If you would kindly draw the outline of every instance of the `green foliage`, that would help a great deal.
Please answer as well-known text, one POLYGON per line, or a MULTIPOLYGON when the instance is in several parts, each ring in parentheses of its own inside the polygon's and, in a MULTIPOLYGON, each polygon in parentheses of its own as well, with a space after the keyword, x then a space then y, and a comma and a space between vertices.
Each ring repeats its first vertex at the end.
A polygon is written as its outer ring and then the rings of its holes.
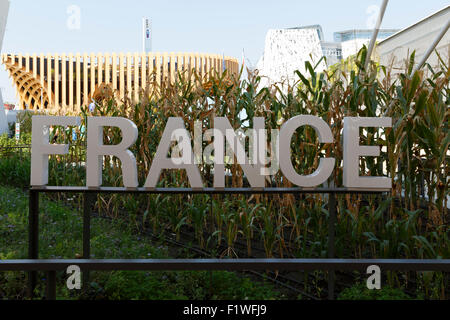
POLYGON ((369 290, 365 284, 359 284, 350 288, 344 289, 339 295, 338 300, 412 300, 412 298, 406 294, 404 292, 402 289, 394 288, 388 286, 384 287, 380 290, 369 290))
POLYGON ((18 122, 20 125, 21 134, 30 134, 31 136, 32 122, 32 117, 35 115, 40 115, 40 113, 35 111, 25 110, 27 111, 21 111, 17 113, 16 122, 18 122))
POLYGON ((13 186, 19 188, 27 188, 30 184, 30 173, 31 169, 30 150, 29 148, 20 148, 23 146, 27 146, 31 144, 31 134, 26 133, 21 135, 20 140, 17 142, 14 138, 10 138, 5 134, 0 136, 0 185, 13 186))
POLYGON ((95 283, 94 288, 91 293, 98 297, 99 293, 108 299, 123 300, 202 300, 206 299, 215 300, 246 300, 251 299, 262 300, 282 298, 280 294, 267 284, 260 284, 250 280, 249 278, 242 278, 231 272, 165 272, 159 273, 137 272, 130 272, 120 271, 101 276, 100 277, 104 278, 108 277, 105 285, 100 291, 95 283))
POLYGON ((18 188, 25 188, 29 187, 30 183, 30 174, 31 162, 29 157, 24 158, 16 155, 12 156, 13 157, 0 158, 0 185, 4 185, 11 186, 18 188))
POLYGON ((9 148, 10 148, 18 146, 26 146, 31 145, 31 133, 21 133, 21 135, 19 141, 16 141, 15 137, 11 138, 9 138, 7 134, 0 135, 0 155, 4 155, 9 152, 7 151, 2 149, 9 148))

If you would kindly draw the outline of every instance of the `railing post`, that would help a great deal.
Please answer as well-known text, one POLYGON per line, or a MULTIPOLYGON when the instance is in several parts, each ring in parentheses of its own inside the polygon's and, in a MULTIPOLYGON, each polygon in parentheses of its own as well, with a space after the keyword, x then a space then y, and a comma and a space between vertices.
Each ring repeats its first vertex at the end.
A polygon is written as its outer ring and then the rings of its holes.
POLYGON ((46 295, 46 299, 49 300, 56 300, 56 271, 48 271, 47 274, 47 280, 46 295))
MULTIPOLYGON (((28 256, 30 260, 38 259, 39 237, 39 192, 34 190, 30 189, 29 194, 29 211, 28 250, 28 256)), ((34 289, 36 288, 37 280, 37 271, 29 271, 29 281, 28 294, 30 299, 32 299, 34 294, 34 289)))
MULTIPOLYGON (((335 258, 335 235, 336 213, 336 193, 330 193, 329 196, 328 208, 329 214, 328 240, 328 258, 335 258)), ((334 300, 335 282, 335 270, 328 270, 328 300, 334 300)))
MULTIPOLYGON (((90 241, 91 233, 90 235, 91 223, 91 207, 92 203, 93 195, 89 193, 84 193, 83 221, 83 259, 90 259, 90 241)), ((88 288, 89 280, 89 271, 83 271, 83 290, 86 292, 88 288)))

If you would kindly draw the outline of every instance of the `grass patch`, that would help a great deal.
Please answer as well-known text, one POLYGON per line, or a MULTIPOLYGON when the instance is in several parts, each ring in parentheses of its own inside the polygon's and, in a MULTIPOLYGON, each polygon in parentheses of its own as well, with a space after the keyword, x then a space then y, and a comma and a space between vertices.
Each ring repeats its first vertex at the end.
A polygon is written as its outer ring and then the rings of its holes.
POLYGON ((387 286, 379 290, 369 290, 365 284, 362 283, 346 289, 339 294, 338 300, 414 300, 410 296, 405 293, 400 289, 387 286))

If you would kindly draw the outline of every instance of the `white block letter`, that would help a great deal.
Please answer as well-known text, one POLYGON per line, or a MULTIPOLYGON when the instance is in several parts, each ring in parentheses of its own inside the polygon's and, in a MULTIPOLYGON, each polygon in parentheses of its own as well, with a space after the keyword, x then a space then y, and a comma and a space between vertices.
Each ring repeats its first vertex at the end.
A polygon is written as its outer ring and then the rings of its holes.
POLYGON ((194 157, 191 145, 191 140, 187 131, 184 125, 183 119, 179 117, 169 118, 156 153, 144 188, 155 188, 161 174, 164 169, 185 169, 191 186, 193 188, 203 188, 203 184, 199 169, 194 163, 194 157), (169 158, 168 155, 172 141, 178 141, 179 145, 177 151, 182 152, 182 157, 174 158, 169 158), (181 137, 181 142, 177 140, 181 137))
MULTIPOLYGON (((214 162, 214 188, 225 188, 225 163, 224 159, 225 141, 229 144, 232 152, 236 156, 238 164, 240 165, 252 188, 265 188, 265 176, 261 174, 262 165, 258 159, 258 144, 257 140, 259 135, 255 135, 252 140, 253 145, 251 148, 256 156, 255 160, 256 164, 252 165, 246 155, 245 146, 236 134, 227 117, 216 117, 214 120, 214 126, 216 130, 219 130, 223 133, 214 137, 215 141, 214 142, 215 153, 214 162)), ((254 132, 258 132, 258 130, 265 130, 264 118, 258 117, 254 117, 254 132)))
POLYGON ((320 160, 318 169, 312 174, 307 176, 302 176, 297 173, 292 165, 291 156, 291 146, 292 136, 299 127, 308 125, 316 130, 320 143, 333 143, 333 137, 330 127, 320 118, 308 115, 301 115, 293 118, 286 122, 282 127, 280 131, 280 167, 283 174, 286 178, 294 184, 301 187, 315 187, 325 182, 333 172, 335 162, 335 158, 321 158, 320 160))
POLYGON ((353 117, 346 117, 344 120, 344 131, 343 135, 344 143, 344 154, 343 183, 345 187, 352 188, 391 188, 392 186, 390 178, 384 177, 359 177, 359 160, 360 156, 369 156, 378 157, 380 154, 380 146, 360 146, 360 140, 359 129, 362 127, 392 127, 392 118, 379 118, 369 117, 365 118, 353 117))
POLYGON ((31 186, 43 186, 48 184, 48 157, 52 154, 63 155, 68 153, 69 145, 51 145, 49 142, 49 126, 81 126, 81 121, 80 117, 32 116, 32 142, 31 163, 32 161, 31 170, 31 186))
POLYGON ((122 166, 123 183, 126 188, 136 188, 138 185, 138 180, 136 160, 132 152, 128 148, 136 142, 138 135, 138 130, 135 124, 128 119, 117 117, 88 117, 88 124, 87 147, 87 187, 100 187, 102 183, 103 156, 107 155, 114 156, 120 159, 122 166), (118 127, 122 132, 122 140, 120 144, 116 145, 103 145, 103 126, 113 127, 118 127))

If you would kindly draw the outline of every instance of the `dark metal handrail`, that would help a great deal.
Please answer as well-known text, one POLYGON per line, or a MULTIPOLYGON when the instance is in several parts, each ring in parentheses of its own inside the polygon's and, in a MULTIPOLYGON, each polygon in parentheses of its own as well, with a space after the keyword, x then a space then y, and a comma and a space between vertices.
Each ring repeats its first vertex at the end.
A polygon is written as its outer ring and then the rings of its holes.
POLYGON ((36 186, 31 187, 31 191, 49 193, 59 193, 63 192, 76 193, 105 193, 124 194, 136 193, 159 194, 306 194, 304 193, 313 194, 378 194, 391 192, 391 189, 383 188, 368 188, 364 189, 350 188, 268 188, 200 188, 197 189, 193 188, 134 188, 112 187, 101 187, 97 188, 85 187, 59 187, 36 186))
POLYGON ((71 260, 0 260, 0 271, 47 271, 47 286, 46 291, 47 299, 52 300, 56 299, 56 271, 66 271, 69 266, 77 265, 85 274, 90 271, 205 271, 215 270, 234 271, 259 270, 272 270, 311 271, 320 270, 333 272, 337 270, 346 271, 353 271, 357 270, 364 271, 371 265, 375 265, 384 270, 409 271, 443 271, 450 272, 450 259, 443 260, 393 259, 114 259, 104 260, 79 259, 71 260))
POLYGON ((102 260, 86 259, 56 260, 0 260, 0 271, 13 271, 17 270, 28 271, 65 271, 70 265, 78 265, 82 270, 91 271, 113 271, 117 270, 124 271, 199 271, 220 270, 231 271, 266 270, 311 271, 319 270, 324 271, 336 270, 345 271, 366 271, 369 266, 376 265, 385 270, 394 271, 439 271, 450 272, 450 259, 426 259, 422 260, 418 259, 112 259, 102 260))

